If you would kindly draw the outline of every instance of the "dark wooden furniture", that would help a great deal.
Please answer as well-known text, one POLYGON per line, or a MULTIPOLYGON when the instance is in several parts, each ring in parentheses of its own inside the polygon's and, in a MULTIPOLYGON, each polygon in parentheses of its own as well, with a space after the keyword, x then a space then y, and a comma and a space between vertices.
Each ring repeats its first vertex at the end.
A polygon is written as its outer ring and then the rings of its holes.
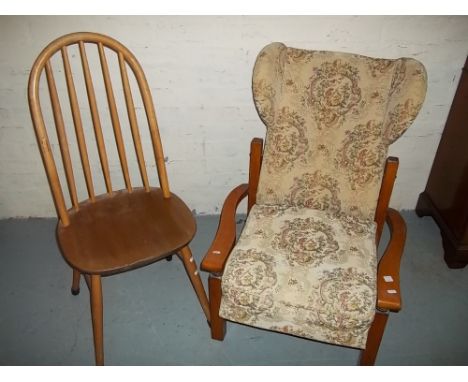
POLYGON ((29 81, 29 104, 35 132, 59 219, 57 230, 57 238, 63 257, 73 269, 72 294, 78 294, 82 274, 90 290, 96 365, 104 364, 103 333, 103 307, 101 277, 130 270, 150 264, 163 258, 170 259, 172 254, 178 254, 182 260, 206 317, 210 321, 208 302, 197 268, 188 245, 195 234, 196 224, 191 212, 181 199, 170 192, 155 112, 150 91, 142 69, 133 54, 121 44, 110 37, 93 33, 73 33, 57 39, 48 45, 38 57, 32 68, 29 81), (99 73, 103 77, 116 145, 126 189, 115 191, 112 185, 105 141, 98 110, 91 72, 86 53, 86 47, 97 49, 101 66, 99 73), (87 147, 80 110, 67 48, 72 45, 78 47, 100 164, 107 193, 96 195, 87 147), (59 94, 54 77, 52 57, 57 53, 61 54, 76 139, 89 198, 81 202, 78 197, 74 169, 71 158, 59 94), (142 187, 136 187, 131 181, 120 121, 106 57, 111 52, 117 56, 130 128, 141 177, 142 187), (127 69, 129 68, 134 76, 142 98, 150 131, 159 179, 160 188, 150 187, 127 69), (42 72, 45 73, 56 130, 71 206, 67 206, 52 150, 41 106, 46 100, 40 98, 40 81, 42 72))
POLYGON ((416 208, 417 216, 432 216, 439 227, 442 237, 444 249, 444 258, 449 268, 464 268, 468 263, 468 119, 468 58, 467 58, 447 120, 424 192, 420 194, 416 208))
MULTIPOLYGON (((389 312, 398 312, 401 308, 400 280, 399 275, 400 263, 406 238, 406 225, 400 214, 395 210, 388 207, 398 167, 398 158, 389 157, 386 163, 375 216, 376 228, 376 243, 379 243, 383 227, 386 221, 389 227, 391 236, 385 251, 378 264, 377 285, 377 309, 374 321, 369 331, 366 347, 361 353, 360 365, 373 365, 383 336, 389 312), (391 276, 391 282, 386 281, 384 277, 391 276), (390 288, 396 292, 392 294, 387 293, 390 288)), ((226 321, 219 316, 222 293, 221 286, 221 280, 227 260, 236 242, 236 209, 243 198, 248 197, 248 211, 255 204, 262 158, 263 142, 262 138, 254 138, 251 143, 250 156, 249 183, 240 185, 231 191, 224 202, 216 235, 201 264, 201 269, 210 273, 209 280, 209 295, 211 322, 211 335, 213 339, 222 341, 225 337, 226 327, 226 321)))

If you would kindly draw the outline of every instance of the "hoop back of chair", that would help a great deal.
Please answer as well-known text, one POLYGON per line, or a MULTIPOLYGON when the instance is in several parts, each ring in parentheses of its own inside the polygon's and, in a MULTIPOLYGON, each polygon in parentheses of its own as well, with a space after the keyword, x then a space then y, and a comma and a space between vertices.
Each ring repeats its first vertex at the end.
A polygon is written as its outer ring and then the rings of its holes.
POLYGON ((324 51, 313 51, 290 48, 278 42, 265 47, 257 57, 253 78, 253 94, 258 113, 268 129, 257 195, 257 204, 284 205, 298 205, 330 212, 334 215, 343 215, 371 221, 375 214, 388 148, 411 124, 418 114, 425 97, 427 80, 424 66, 412 58, 403 58, 394 60, 373 58, 348 53, 324 51))
POLYGON ((120 120, 106 54, 106 50, 111 50, 117 55, 125 102, 134 147, 143 186, 148 193, 150 189, 143 150, 127 68, 131 69, 139 89, 149 127, 160 185, 165 198, 169 198, 170 194, 161 141, 151 93, 143 71, 135 56, 124 46, 116 40, 101 34, 82 32, 66 35, 54 40, 40 53, 31 70, 28 89, 29 106, 36 135, 58 216, 65 226, 70 222, 61 183, 52 151, 40 101, 40 89, 41 74, 45 74, 67 185, 73 210, 79 210, 79 203, 74 173, 60 100, 52 68, 51 59, 56 54, 61 54, 72 118, 89 200, 94 203, 96 196, 78 99, 67 47, 74 45, 78 47, 96 144, 107 193, 112 196, 113 190, 107 153, 95 90, 88 60, 86 47, 93 45, 98 52, 109 112, 122 173, 127 191, 132 192, 132 187, 120 120))

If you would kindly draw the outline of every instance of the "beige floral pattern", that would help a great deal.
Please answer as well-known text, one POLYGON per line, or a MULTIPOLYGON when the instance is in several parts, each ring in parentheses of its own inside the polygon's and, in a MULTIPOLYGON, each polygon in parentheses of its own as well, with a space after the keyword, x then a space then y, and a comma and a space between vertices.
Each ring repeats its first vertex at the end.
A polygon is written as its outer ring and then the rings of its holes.
POLYGON ((389 138, 390 141, 394 141, 406 128, 407 125, 413 122, 417 115, 421 107, 421 104, 415 104, 410 98, 403 104, 397 104, 392 111, 390 111, 386 128, 386 130, 392 132, 389 138))
POLYGON ((376 276, 377 260, 374 217, 388 146, 404 133, 418 114, 425 96, 427 80, 423 65, 411 58, 379 59, 341 52, 311 51, 289 48, 280 43, 273 43, 264 48, 257 58, 253 78, 254 101, 260 116, 267 128, 267 132, 256 202, 250 212, 238 241, 227 261, 222 281, 221 317, 237 322, 326 342, 360 348, 365 348, 368 330, 373 320, 376 300, 376 276))
POLYGON ((331 62, 326 62, 319 67, 314 69, 314 74, 310 79, 310 85, 305 87, 309 93, 304 100, 312 107, 312 111, 317 121, 319 130, 320 128, 338 126, 343 122, 344 117, 353 107, 357 105, 361 99, 361 90, 359 86, 359 77, 358 70, 349 64, 338 59, 331 62))
POLYGON ((365 273, 352 268, 336 268, 331 271, 324 271, 323 275, 320 280, 319 292, 320 294, 320 303, 317 309, 317 316, 320 323, 325 326, 329 326, 330 330, 327 334, 328 340, 334 343, 351 344, 353 339, 357 337, 363 332, 367 331, 367 329, 372 322, 369 318, 373 316, 373 312, 375 304, 375 278, 365 273))
POLYGON ((260 117, 267 126, 271 126, 274 122, 274 115, 276 107, 277 99, 280 94, 280 90, 278 87, 281 83, 277 80, 283 76, 283 68, 281 56, 285 48, 281 43, 271 44, 272 47, 276 47, 273 55, 271 50, 263 50, 257 57, 257 64, 254 68, 254 73, 252 83, 252 89, 254 97, 254 102, 260 117))
POLYGON ((245 318, 246 314, 256 315, 271 308, 273 304, 272 292, 271 289, 277 282, 276 275, 273 271, 274 258, 266 253, 253 249, 249 249, 244 251, 240 250, 233 259, 231 267, 225 271, 224 277, 230 280, 230 287, 224 290, 225 296, 233 302, 236 306, 242 308, 234 310, 234 314, 238 319, 245 318), (255 294, 250 293, 255 290, 255 294))
POLYGON ((332 271, 325 271, 320 281, 320 295, 322 308, 317 315, 324 318, 320 320, 325 324, 331 323, 335 326, 349 329, 353 327, 359 326, 360 322, 356 315, 369 314, 369 310, 372 310, 375 302, 373 292, 375 279, 363 272, 359 272, 352 268, 337 268, 332 271), (330 312, 338 312, 344 315, 343 317, 330 317, 330 312), (359 293, 355 292, 359 289, 359 293))
POLYGON ((372 77, 376 78, 382 75, 383 74, 393 70, 393 60, 367 58, 365 61, 371 73, 372 77))
POLYGON ((412 123, 418 114, 422 106, 427 85, 426 73, 424 67, 417 61, 413 59, 405 58, 396 61, 394 73, 389 93, 389 100, 385 122, 385 131, 384 142, 388 146, 400 137, 412 123), (409 89, 411 89, 411 94, 409 95, 409 89))
POLYGON ((294 182, 290 189, 288 197, 291 205, 296 204, 309 208, 339 212, 341 209, 341 204, 338 195, 338 184, 335 179, 328 175, 324 175, 321 171, 317 170, 316 172, 303 174, 303 176, 294 178, 294 182))
POLYGON ((285 107, 280 110, 275 128, 271 134, 269 144, 272 150, 278 154, 269 156, 267 170, 273 173, 279 169, 287 169, 291 168, 296 160, 305 161, 304 155, 308 149, 308 141, 305 134, 305 120, 296 112, 285 107))
POLYGON ((259 219, 264 218, 271 218, 280 216, 283 212, 284 208, 282 208, 279 206, 268 205, 264 205, 259 208, 253 209, 250 213, 255 215, 255 217, 259 219))
POLYGON ((301 49, 288 48, 287 53, 287 62, 290 63, 297 63, 310 62, 313 58, 315 52, 313 51, 309 51, 301 49))
POLYGON ((253 92, 259 96, 255 100, 260 116, 265 122, 269 124, 273 122, 274 105, 274 101, 276 92, 271 84, 262 79, 253 83, 253 92))
POLYGON ((318 264, 322 262, 324 257, 334 254, 339 248, 332 226, 321 221, 310 218, 303 219, 297 218, 290 221, 285 221, 285 225, 281 228, 281 232, 273 237, 272 245, 274 249, 285 250, 289 261, 291 265, 301 265, 318 264))
POLYGON ((404 62, 405 61, 398 61, 395 67, 393 76, 392 81, 390 87, 389 94, 390 98, 394 93, 400 89, 406 78, 406 66, 404 62))
MULTIPOLYGON (((256 203, 276 205, 297 205, 336 210, 337 204, 322 204, 316 197, 310 198, 308 192, 296 192, 297 199, 291 199, 291 192, 299 179, 304 179, 319 170, 322 176, 334 179, 335 191, 341 212, 355 215, 363 219, 373 219, 380 188, 380 181, 389 145, 408 128, 421 106, 426 91, 426 79, 424 67, 415 60, 406 58, 394 60, 380 59, 338 52, 311 51, 289 48, 278 42, 265 47, 256 63, 253 78, 254 100, 263 100, 264 108, 258 111, 268 128, 264 156, 256 203), (286 123, 293 115, 294 123, 286 123), (367 147, 357 139, 370 143, 367 147), (351 211, 352 207, 358 205, 358 210, 351 211)), ((329 190, 324 188, 323 193, 328 194, 329 190)))
POLYGON ((352 190, 356 190, 358 187, 362 187, 375 180, 380 180, 379 176, 382 172, 386 154, 386 148, 381 138, 382 134, 382 124, 374 121, 370 121, 365 124, 357 125, 354 129, 346 131, 346 136, 339 149, 335 164, 337 168, 343 168, 347 169, 347 175, 352 190))
POLYGON ((375 273, 376 267, 375 224, 369 225, 367 230, 359 236, 348 236, 346 226, 339 217, 329 215, 324 211, 298 207, 270 206, 253 205, 238 242, 228 260, 222 280, 223 296, 219 315, 230 320, 273 330, 283 331, 308 338, 335 343, 346 341, 347 346, 364 347, 367 332, 366 323, 372 321, 375 298, 375 273))
POLYGON ((340 221, 344 229, 348 235, 353 236, 368 236, 370 232, 372 232, 374 225, 372 221, 360 219, 354 215, 347 214, 341 213, 339 216, 340 221))

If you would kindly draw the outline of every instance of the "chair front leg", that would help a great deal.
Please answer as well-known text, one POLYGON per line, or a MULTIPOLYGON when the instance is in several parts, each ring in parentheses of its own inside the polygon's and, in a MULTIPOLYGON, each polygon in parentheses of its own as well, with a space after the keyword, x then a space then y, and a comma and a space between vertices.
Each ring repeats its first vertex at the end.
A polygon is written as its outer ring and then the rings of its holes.
POLYGON ((373 366, 375 362, 380 345, 385 329, 388 318, 388 312, 383 312, 377 311, 373 322, 371 326, 369 331, 365 349, 361 351, 360 364, 362 366, 373 366))
POLYGON ((101 275, 90 275, 90 285, 91 307, 92 322, 94 343, 95 353, 95 362, 97 366, 104 366, 103 332, 103 303, 102 294, 101 275))
POLYGON ((187 245, 180 250, 180 256, 183 262, 185 268, 199 301, 208 322, 211 322, 210 315, 209 304, 207 296, 198 270, 190 249, 187 245))
POLYGON ((74 269, 73 270, 73 278, 71 290, 72 295, 78 295, 80 292, 80 280, 81 274, 78 270, 74 269))
POLYGON ((209 287, 210 315, 211 313, 211 337, 216 340, 223 341, 225 336, 226 330, 226 321, 219 316, 219 312, 220 308, 222 292, 221 287, 221 278, 211 273, 208 279, 209 287))

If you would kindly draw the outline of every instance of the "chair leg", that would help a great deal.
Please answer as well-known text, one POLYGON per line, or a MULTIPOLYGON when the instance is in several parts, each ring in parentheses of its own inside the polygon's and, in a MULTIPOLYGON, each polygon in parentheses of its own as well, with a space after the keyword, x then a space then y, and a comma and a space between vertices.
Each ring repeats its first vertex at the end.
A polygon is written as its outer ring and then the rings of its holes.
POLYGON ((209 323, 210 321, 210 315, 208 299, 200 276, 198 271, 197 266, 193 258, 190 248, 187 246, 180 249, 180 255, 187 273, 200 303, 204 313, 209 323))
POLYGON ((72 295, 78 295, 80 292, 80 279, 81 273, 75 269, 73 269, 73 278, 71 290, 72 295))
POLYGON ((102 294, 101 275, 91 275, 90 296, 91 294, 91 310, 93 331, 95 354, 95 362, 97 366, 104 366, 103 332, 103 303, 102 294))
POLYGON ((210 275, 208 279, 209 289, 210 310, 211 318, 211 337, 216 340, 223 341, 225 336, 226 330, 226 321, 219 316, 219 312, 221 301, 222 292, 221 289, 221 279, 215 276, 210 275))
POLYGON ((361 351, 360 364, 362 366, 373 366, 375 362, 380 345, 384 332, 388 318, 388 313, 382 312, 377 311, 373 322, 371 326, 369 331, 365 349, 361 351))

